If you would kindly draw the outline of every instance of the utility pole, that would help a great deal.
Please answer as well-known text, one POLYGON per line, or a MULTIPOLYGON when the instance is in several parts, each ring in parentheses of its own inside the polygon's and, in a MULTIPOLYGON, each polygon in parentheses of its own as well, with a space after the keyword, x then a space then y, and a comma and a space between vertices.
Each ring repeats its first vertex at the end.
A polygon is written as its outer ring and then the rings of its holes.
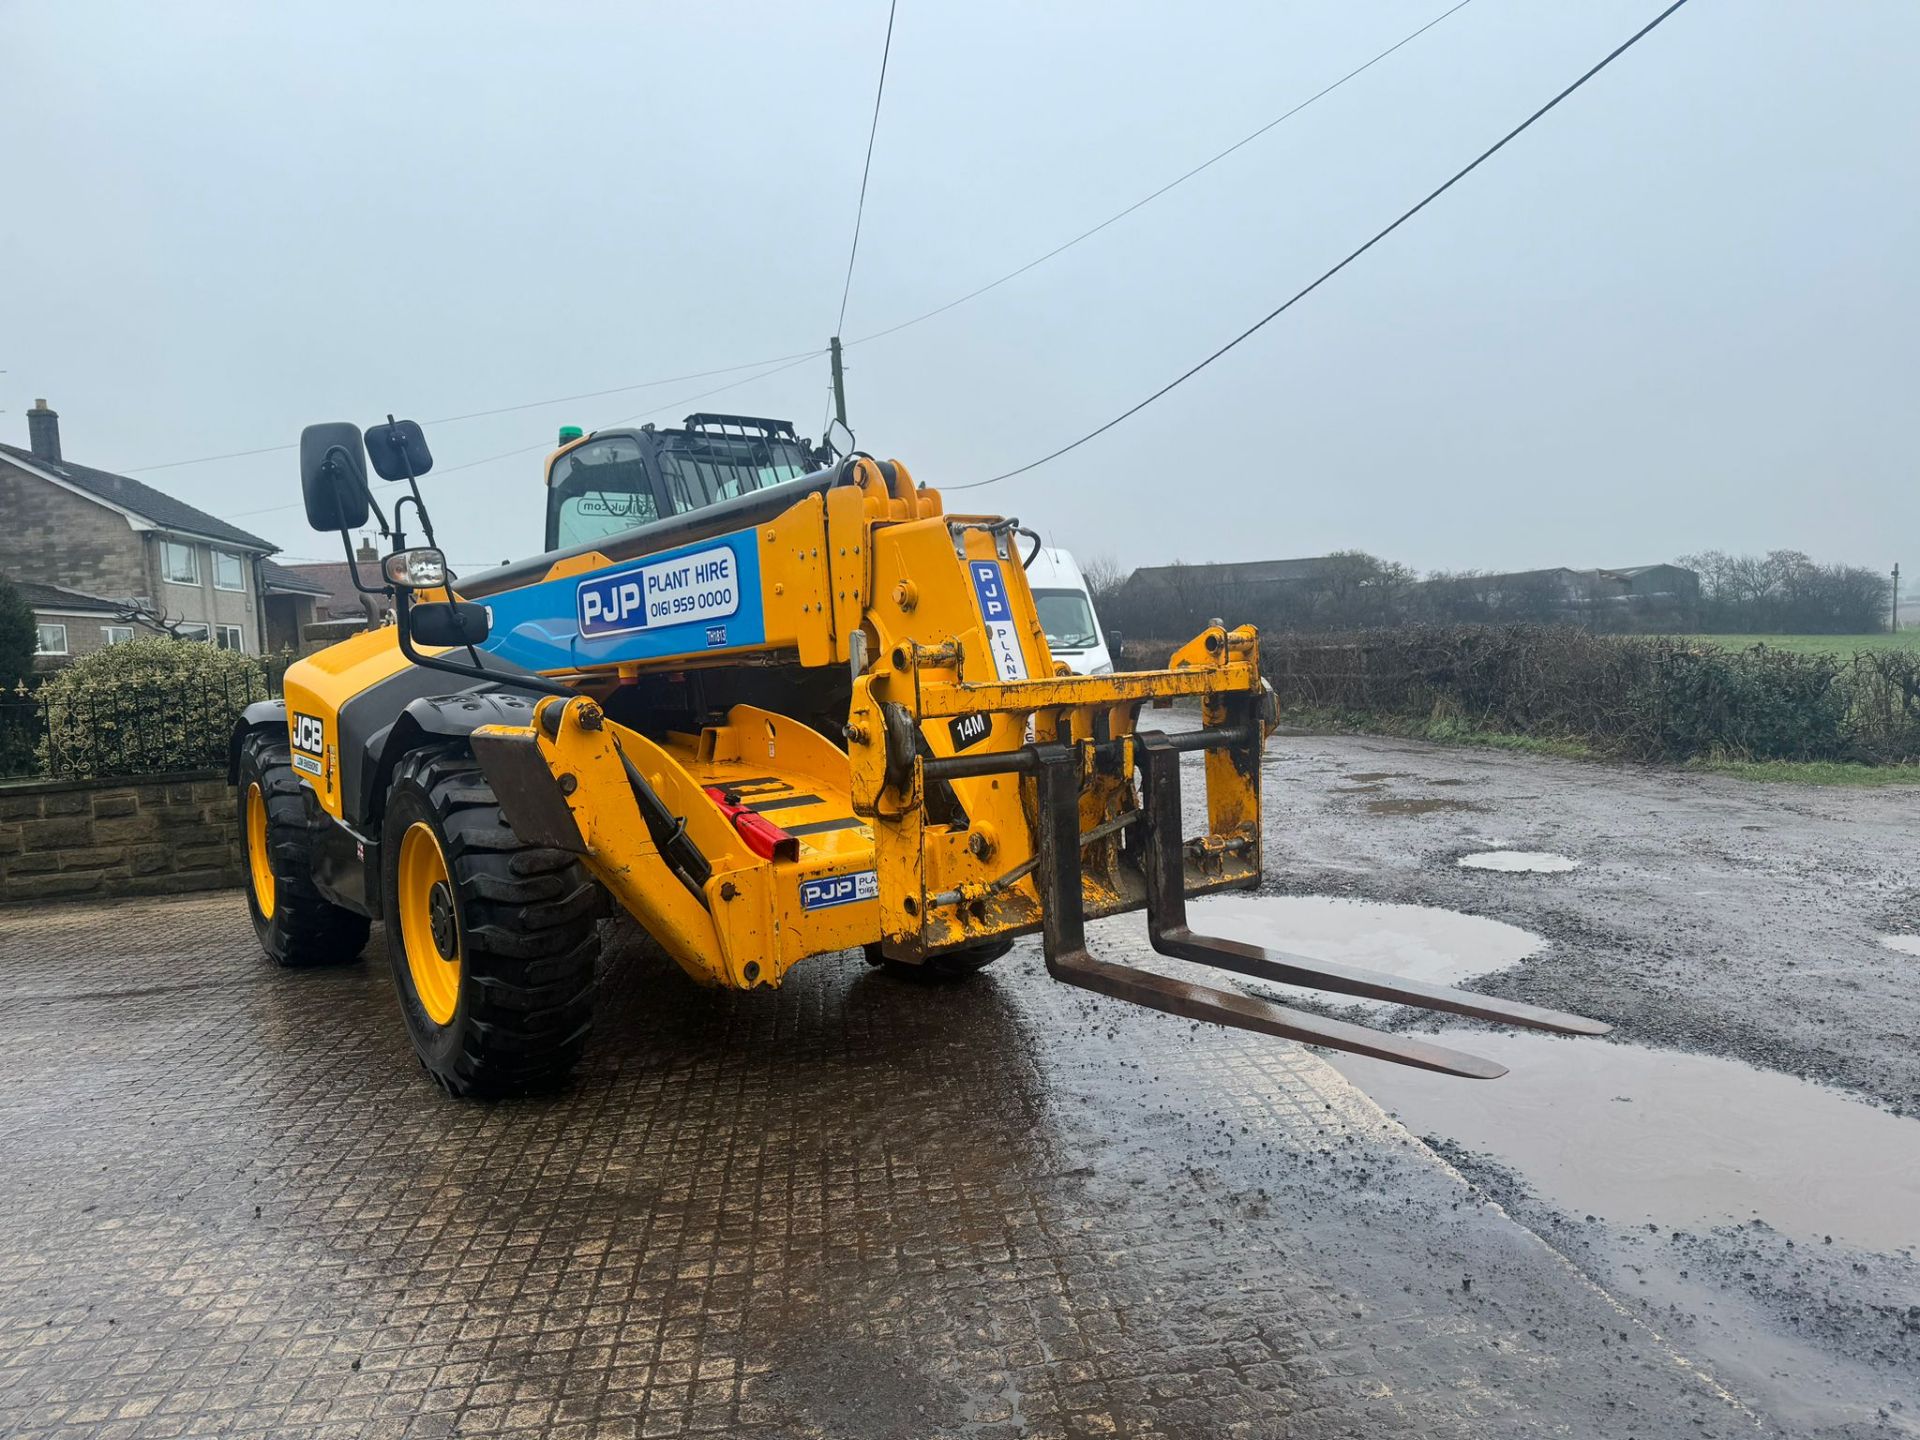
POLYGON ((1899 589, 1900 567, 1897 561, 1892 568, 1892 584, 1891 633, 1897 634, 1899 627, 1899 589))
POLYGON ((842 359, 842 344, 839 336, 830 336, 830 351, 832 384, 836 417, 843 426, 847 425, 847 418, 842 359))

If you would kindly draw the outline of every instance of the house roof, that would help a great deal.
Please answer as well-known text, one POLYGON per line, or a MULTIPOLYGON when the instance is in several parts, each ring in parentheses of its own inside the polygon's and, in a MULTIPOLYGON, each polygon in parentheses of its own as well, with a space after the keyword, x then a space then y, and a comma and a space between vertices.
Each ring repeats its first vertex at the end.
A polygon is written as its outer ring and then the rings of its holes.
POLYGON ((1232 562, 1144 567, 1135 570, 1128 583, 1155 584, 1180 574, 1231 584, 1261 584, 1312 579, 1340 566, 1343 562, 1337 557, 1307 557, 1264 561, 1232 562))
POLYGON ((324 607, 331 619, 350 619, 372 614, 366 599, 353 583, 351 566, 344 562, 270 567, 295 577, 317 594, 325 595, 324 607))
POLYGON ((263 553, 273 553, 279 547, 134 479, 63 460, 53 461, 35 455, 31 450, 0 443, 0 457, 33 472, 49 476, 118 509, 135 514, 161 529, 185 533, 263 553))
MULTIPOLYGON (((261 565, 262 578, 266 589, 271 592, 306 594, 330 598, 333 592, 328 585, 301 573, 298 569, 277 564, 269 560, 262 560, 261 565)), ((330 568, 323 566, 306 568, 330 568)))
POLYGON ((111 600, 36 582, 16 580, 11 584, 32 610, 59 613, 118 613, 122 607, 111 600))

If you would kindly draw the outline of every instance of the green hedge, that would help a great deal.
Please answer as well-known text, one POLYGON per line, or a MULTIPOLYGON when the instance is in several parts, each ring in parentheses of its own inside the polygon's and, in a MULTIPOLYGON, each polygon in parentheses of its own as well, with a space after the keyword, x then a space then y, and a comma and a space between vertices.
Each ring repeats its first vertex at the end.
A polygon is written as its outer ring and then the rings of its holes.
POLYGON ((152 637, 83 655, 45 681, 35 697, 44 714, 37 754, 41 771, 52 779, 75 779, 220 768, 227 763, 227 747, 235 722, 247 704, 272 693, 268 668, 263 660, 201 642, 152 637))
POLYGON ((1789 653, 1760 646, 1731 651, 1674 637, 1598 635, 1565 627, 1415 627, 1340 635, 1263 635, 1263 664, 1285 706, 1422 719, 1451 715, 1473 726, 1544 738, 1576 740, 1610 753, 1640 758, 1681 759, 1710 756, 1758 759, 1900 762, 1920 758, 1920 653, 1895 650, 1826 655, 1789 653))

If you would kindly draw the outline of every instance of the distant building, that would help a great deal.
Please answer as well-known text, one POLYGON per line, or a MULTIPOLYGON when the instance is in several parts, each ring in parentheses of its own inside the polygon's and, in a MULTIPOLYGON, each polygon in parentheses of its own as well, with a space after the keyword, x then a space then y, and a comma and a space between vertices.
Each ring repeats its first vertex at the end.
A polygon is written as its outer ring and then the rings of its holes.
POLYGON ((1308 586, 1346 574, 1352 565, 1348 557, 1334 556, 1259 561, 1192 564, 1141 567, 1130 574, 1125 589, 1179 591, 1198 586, 1228 594, 1237 591, 1269 592, 1277 588, 1308 586))
POLYGON ((1577 570, 1565 567, 1478 575, 1474 578, 1496 597, 1501 591, 1532 592, 1544 589, 1557 595, 1564 605, 1629 604, 1683 608, 1696 607, 1699 599, 1699 578, 1693 570, 1670 563, 1638 566, 1577 570))
POLYGON ((41 626, 42 652, 48 665, 144 634, 170 633, 257 655, 266 648, 267 624, 261 565, 277 546, 134 479, 70 462, 62 454, 58 415, 41 400, 28 413, 30 447, 0 446, 0 571, 39 599, 29 598, 41 626))
MULTIPOLYGON (((384 596, 368 595, 355 586, 353 567, 344 561, 331 563, 308 563, 277 568, 292 582, 307 586, 314 597, 311 610, 300 630, 300 644, 309 650, 385 622, 389 604, 384 596)), ((374 547, 363 538, 355 552, 361 578, 368 583, 378 583, 381 559, 374 547)))
POLYGON ((308 629, 324 615, 325 606, 333 596, 325 585, 303 575, 298 567, 282 566, 270 560, 262 560, 261 570, 264 593, 265 627, 268 652, 301 652, 308 629))

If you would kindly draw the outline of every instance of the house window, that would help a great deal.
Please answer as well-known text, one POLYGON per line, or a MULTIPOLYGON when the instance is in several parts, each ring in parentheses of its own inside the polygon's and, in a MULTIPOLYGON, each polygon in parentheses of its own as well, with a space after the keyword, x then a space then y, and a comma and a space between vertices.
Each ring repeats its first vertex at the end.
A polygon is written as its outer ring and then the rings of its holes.
POLYGON ((133 627, 116 625, 101 626, 102 642, 105 647, 129 643, 134 639, 133 627))
POLYGON ((244 651, 244 637, 242 627, 235 625, 220 625, 215 628, 218 648, 235 651, 244 651))
POLYGON ((210 637, 210 630, 207 624, 194 622, 181 624, 175 627, 173 634, 176 639, 187 641, 207 641, 210 637))
POLYGON ((37 649, 39 653, 49 655, 68 655, 67 626, 62 623, 40 623, 37 627, 37 649))
POLYGON ((163 543, 163 578, 170 582, 183 584, 198 585, 200 581, 197 549, 190 545, 168 541, 163 543))
POLYGON ((215 588, 223 590, 245 591, 244 564, 241 556, 216 549, 213 553, 215 588))

